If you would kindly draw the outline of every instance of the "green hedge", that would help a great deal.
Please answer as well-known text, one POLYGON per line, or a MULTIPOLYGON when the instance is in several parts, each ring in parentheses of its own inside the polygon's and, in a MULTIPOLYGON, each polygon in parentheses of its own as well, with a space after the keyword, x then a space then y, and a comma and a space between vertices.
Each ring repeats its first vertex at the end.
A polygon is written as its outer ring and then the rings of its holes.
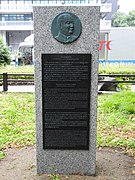
MULTIPOLYGON (((99 74, 135 74, 135 64, 130 64, 120 63, 122 64, 118 63, 120 64, 99 64, 99 74)), ((27 73, 25 74, 34 74, 34 67, 33 65, 31 66, 22 66, 14 67, 10 66, 2 67, 0 69, 0 74, 4 73, 5 72, 12 74, 12 73, 21 74, 21 73, 23 74, 27 73)), ((34 77, 30 76, 10 76, 11 79, 34 79, 34 77)), ((129 77, 123 79, 127 80, 134 80, 135 78, 129 77)), ((0 76, 0 79, 2 79, 2 76, 0 76)), ((121 78, 118 78, 118 80, 121 80, 121 78)))
POLYGON ((117 63, 115 64, 99 64, 99 74, 135 74, 135 64, 129 64, 121 63, 117 63))

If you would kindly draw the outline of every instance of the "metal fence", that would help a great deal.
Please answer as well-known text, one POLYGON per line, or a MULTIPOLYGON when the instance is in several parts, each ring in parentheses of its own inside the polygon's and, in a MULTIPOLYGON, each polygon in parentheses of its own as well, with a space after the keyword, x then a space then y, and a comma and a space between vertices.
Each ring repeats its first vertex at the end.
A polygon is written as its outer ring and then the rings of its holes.
POLYGON ((0 74, 0 77, 3 77, 1 78, 0 79, 0 84, 3 85, 3 91, 8 91, 8 85, 16 85, 20 84, 23 85, 33 84, 34 86, 34 74, 14 74, 2 73, 4 74, 0 74))
MULTIPOLYGON (((24 85, 33 84, 34 86, 34 74, 14 74, 2 73, 4 74, 0 74, 0 83, 3 87, 3 91, 8 91, 8 85, 16 85, 20 84, 24 85)), ((120 78, 124 80, 116 80, 115 83, 130 83, 135 84, 135 74, 123 74, 125 75, 121 74, 101 74, 100 73, 98 82, 101 83, 114 83, 114 81, 106 80, 103 79, 106 77, 110 77, 117 78, 115 77, 120 78), (134 80, 125 80, 128 78, 132 79, 134 80)))

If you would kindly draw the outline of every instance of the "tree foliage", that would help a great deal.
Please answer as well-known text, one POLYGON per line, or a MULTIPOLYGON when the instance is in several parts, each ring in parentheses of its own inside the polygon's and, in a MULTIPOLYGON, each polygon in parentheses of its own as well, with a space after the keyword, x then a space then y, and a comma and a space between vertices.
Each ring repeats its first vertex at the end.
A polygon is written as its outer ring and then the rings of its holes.
POLYGON ((115 13, 113 17, 112 18, 112 27, 135 27, 135 10, 131 11, 130 10, 129 14, 127 14, 120 12, 115 13))
POLYGON ((130 11, 128 16, 127 19, 128 25, 131 27, 135 27, 135 10, 131 11, 130 11))
POLYGON ((127 19, 127 15, 124 13, 119 12, 115 14, 112 19, 112 26, 115 27, 128 27, 127 19))
POLYGON ((3 65, 10 64, 11 61, 10 52, 9 50, 5 45, 2 37, 0 37, 0 66, 3 65))

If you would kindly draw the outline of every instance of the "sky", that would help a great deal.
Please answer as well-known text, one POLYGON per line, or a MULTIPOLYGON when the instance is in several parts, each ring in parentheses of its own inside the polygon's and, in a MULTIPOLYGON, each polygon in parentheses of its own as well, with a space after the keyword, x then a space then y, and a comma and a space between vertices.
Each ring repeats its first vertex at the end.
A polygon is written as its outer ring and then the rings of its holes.
POLYGON ((123 12, 127 13, 132 10, 135 10, 135 0, 119 0, 120 7, 119 12, 123 12))

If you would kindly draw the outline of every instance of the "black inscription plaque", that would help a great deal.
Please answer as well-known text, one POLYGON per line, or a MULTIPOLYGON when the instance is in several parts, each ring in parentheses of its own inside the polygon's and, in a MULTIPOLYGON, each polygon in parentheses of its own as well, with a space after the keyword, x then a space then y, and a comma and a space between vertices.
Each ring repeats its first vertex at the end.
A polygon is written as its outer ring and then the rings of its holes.
POLYGON ((89 127, 90 105, 90 80, 91 58, 91 54, 42 54, 42 71, 43 107, 43 149, 65 149, 88 150, 89 148, 89 127))

